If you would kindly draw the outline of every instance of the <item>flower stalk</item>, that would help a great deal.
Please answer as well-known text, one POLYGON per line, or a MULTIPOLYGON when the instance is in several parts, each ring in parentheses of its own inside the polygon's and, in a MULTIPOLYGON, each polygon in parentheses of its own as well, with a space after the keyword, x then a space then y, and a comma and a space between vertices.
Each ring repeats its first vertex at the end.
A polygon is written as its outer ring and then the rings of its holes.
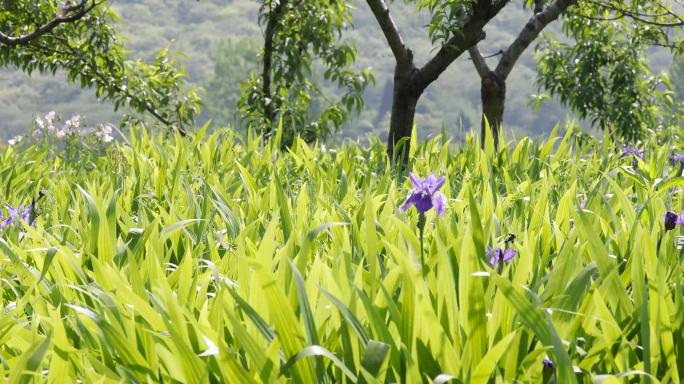
POLYGON ((423 276, 427 273, 427 269, 425 264, 424 253, 424 230, 426 222, 426 216, 424 212, 420 212, 418 218, 418 222, 417 224, 419 232, 420 244, 421 266, 421 269, 423 276))

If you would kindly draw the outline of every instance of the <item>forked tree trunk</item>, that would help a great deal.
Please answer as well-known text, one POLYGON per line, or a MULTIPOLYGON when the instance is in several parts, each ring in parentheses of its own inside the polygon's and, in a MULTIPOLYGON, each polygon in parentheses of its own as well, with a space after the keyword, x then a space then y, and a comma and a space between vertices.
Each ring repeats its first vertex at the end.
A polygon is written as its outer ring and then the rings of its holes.
POLYGON ((506 81, 495 74, 496 73, 490 71, 488 75, 483 78, 481 82, 481 99, 483 107, 483 115, 481 125, 481 132, 482 144, 484 147, 486 125, 488 122, 492 135, 495 148, 498 148, 499 137, 504 114, 506 91, 506 81))
POLYGON ((484 146, 486 130, 486 120, 489 124, 494 141, 495 148, 497 148, 503 120, 506 92, 506 80, 521 55, 547 25, 558 18, 563 12, 576 3, 576 0, 554 0, 544 8, 544 0, 535 0, 534 14, 528 21, 511 45, 506 50, 501 52, 501 57, 495 69, 490 70, 485 58, 481 55, 477 46, 473 46, 469 51, 471 59, 481 79, 481 98, 483 110, 483 117, 481 128, 482 145, 484 146))
POLYGON ((414 122, 416 105, 424 90, 432 83, 465 51, 476 44, 485 37, 483 27, 511 0, 504 0, 496 2, 489 0, 476 0, 469 8, 469 13, 464 19, 461 29, 446 41, 438 51, 420 68, 415 66, 413 62, 413 53, 404 42, 391 16, 385 0, 366 0, 378 23, 396 60, 394 80, 393 101, 387 150, 388 156, 393 163, 406 167, 410 147, 409 142, 397 149, 397 144, 405 138, 410 138, 414 122))

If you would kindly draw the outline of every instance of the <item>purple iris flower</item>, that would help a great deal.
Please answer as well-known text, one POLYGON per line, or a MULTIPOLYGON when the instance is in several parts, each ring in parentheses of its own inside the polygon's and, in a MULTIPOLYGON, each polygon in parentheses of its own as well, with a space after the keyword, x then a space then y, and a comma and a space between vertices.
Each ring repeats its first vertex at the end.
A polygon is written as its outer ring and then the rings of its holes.
POLYGON ((20 215, 20 211, 21 213, 23 211, 23 207, 21 207, 15 208, 8 204, 7 203, 6 208, 8 212, 8 217, 0 223, 0 227, 4 228, 9 226, 13 224, 20 215))
POLYGON ((516 250, 511 248, 503 249, 499 247, 492 249, 491 246, 487 246, 486 255, 489 259, 489 263, 491 266, 495 266, 501 262, 510 262, 514 259, 517 254, 516 250))
POLYGON ((6 208, 8 212, 8 216, 0 223, 0 228, 5 228, 13 224, 20 218, 31 226, 35 226, 36 222, 35 217, 31 222, 30 220, 34 205, 32 204, 25 208, 21 204, 18 208, 13 207, 9 204, 6 204, 6 208))
POLYGON ((583 209, 585 209, 588 201, 587 199, 583 199, 580 204, 580 208, 583 209))
POLYGON ((542 362, 544 369, 554 370, 555 368, 555 363, 551 360, 547 358, 544 358, 543 362, 542 362))
POLYGON ((424 213, 434 207, 439 216, 442 217, 445 211, 446 205, 446 199, 445 195, 438 191, 445 182, 445 176, 438 177, 433 173, 422 179, 410 172, 409 177, 412 183, 413 187, 407 199, 400 209, 404 212, 413 204, 420 213, 424 213))
POLYGON ((684 153, 678 153, 680 154, 675 154, 670 157, 670 164, 673 166, 679 165, 683 167, 684 167, 684 153))
POLYGON ((633 156, 633 163, 635 166, 639 163, 638 162, 637 158, 641 158, 643 161, 644 157, 644 153, 643 151, 636 148, 634 148, 624 147, 622 151, 620 158, 622 158, 628 156, 633 156))
POLYGON ((663 218, 664 223, 666 231, 675 229, 676 225, 678 224, 683 225, 684 223, 684 211, 679 215, 678 216, 675 212, 669 211, 667 211, 663 218))

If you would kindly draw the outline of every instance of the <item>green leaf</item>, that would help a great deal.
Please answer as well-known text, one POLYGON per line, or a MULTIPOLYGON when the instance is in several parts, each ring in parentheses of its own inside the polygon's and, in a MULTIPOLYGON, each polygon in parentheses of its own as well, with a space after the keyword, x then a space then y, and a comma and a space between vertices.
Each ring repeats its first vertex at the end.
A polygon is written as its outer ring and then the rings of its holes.
POLYGON ((551 322, 541 309, 535 306, 526 298, 514 288, 512 284, 506 279, 492 273, 491 277, 502 292, 508 301, 516 311, 517 316, 526 328, 533 332, 539 339, 543 346, 552 347, 552 350, 557 368, 559 377, 563 377, 569 383, 576 383, 576 379, 571 361, 558 335, 551 322))
POLYGON ((40 341, 33 344, 25 351, 21 354, 17 361, 13 364, 13 368, 9 377, 9 382, 14 383, 28 383, 33 382, 36 378, 38 371, 42 366, 44 357, 46 354, 51 344, 51 335, 49 335, 40 341))
POLYGON ((162 229, 159 236, 163 239, 168 238, 170 235, 179 230, 182 230, 195 223, 200 222, 205 220, 203 219, 187 219, 175 223, 162 229))
POLYGON ((312 345, 303 349, 289 360, 281 369, 281 375, 285 374, 296 363, 304 358, 318 356, 325 357, 333 362, 333 364, 339 368, 343 372, 347 378, 353 382, 357 382, 357 376, 336 356, 325 348, 316 345, 312 345))
POLYGON ((284 191, 282 183, 279 177, 277 172, 274 172, 273 175, 275 181, 275 185, 278 202, 280 209, 280 214, 281 224, 285 240, 289 239, 292 233, 293 224, 290 212, 289 203, 284 191))
MULTIPOLYGON (((371 339, 366 345, 365 353, 361 363, 362 368, 373 377, 377 377, 384 362, 390 350, 390 346, 386 344, 371 339)), ((366 380, 360 371, 358 384, 362 384, 366 383, 366 380)))

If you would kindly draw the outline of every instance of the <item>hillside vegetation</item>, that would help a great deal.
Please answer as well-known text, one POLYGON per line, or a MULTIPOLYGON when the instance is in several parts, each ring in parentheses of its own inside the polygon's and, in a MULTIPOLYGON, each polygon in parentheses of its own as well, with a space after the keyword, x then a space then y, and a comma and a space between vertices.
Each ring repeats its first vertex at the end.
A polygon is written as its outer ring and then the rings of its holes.
MULTIPOLYGON (((206 107, 199 123, 211 118, 218 125, 234 124, 234 104, 242 82, 258 59, 256 55, 261 47, 261 31, 256 21, 258 4, 250 0, 204 0, 197 2, 161 0, 118 0, 110 3, 121 19, 121 28, 135 57, 143 57, 158 49, 167 48, 180 53, 191 83, 206 88, 204 100, 206 107), (219 60, 227 69, 215 69, 214 57, 239 57, 237 64, 219 60), (231 41, 233 48, 225 53, 215 52, 221 41, 231 41)), ((6 137, 26 131, 35 115, 54 110, 65 115, 81 114, 92 125, 104 122, 117 122, 120 114, 114 112, 111 104, 98 102, 91 91, 67 84, 63 75, 26 75, 14 70, 0 70, 0 106, 0 135, 6 137)), ((388 125, 393 67, 390 51, 365 3, 356 1, 354 15, 355 29, 348 31, 346 38, 354 42, 359 50, 358 68, 372 67, 377 82, 365 92, 366 109, 343 128, 342 136, 352 138, 368 134, 385 135, 388 125)), ((430 88, 418 106, 417 123, 421 128, 421 135, 436 134, 444 127, 449 135, 462 139, 464 132, 479 126, 480 110, 479 80, 466 54, 443 75, 444 79, 430 88)), ((510 78, 506 115, 507 131, 511 137, 548 132, 556 122, 565 120, 566 111, 556 103, 545 104, 537 114, 528 105, 531 95, 537 92, 534 84, 536 71, 530 48, 510 78)), ((479 46, 484 54, 494 54, 509 44, 530 15, 528 10, 523 10, 521 3, 511 3, 487 30, 487 39, 479 46)), ((428 20, 427 14, 416 15, 415 9, 395 1, 391 6, 397 23, 406 33, 405 39, 417 50, 417 57, 425 57, 433 48, 428 39, 424 27, 428 20)), ((652 56, 656 69, 663 69, 669 65, 669 55, 656 51, 652 56)), ((557 24, 548 31, 559 32, 557 24)))

